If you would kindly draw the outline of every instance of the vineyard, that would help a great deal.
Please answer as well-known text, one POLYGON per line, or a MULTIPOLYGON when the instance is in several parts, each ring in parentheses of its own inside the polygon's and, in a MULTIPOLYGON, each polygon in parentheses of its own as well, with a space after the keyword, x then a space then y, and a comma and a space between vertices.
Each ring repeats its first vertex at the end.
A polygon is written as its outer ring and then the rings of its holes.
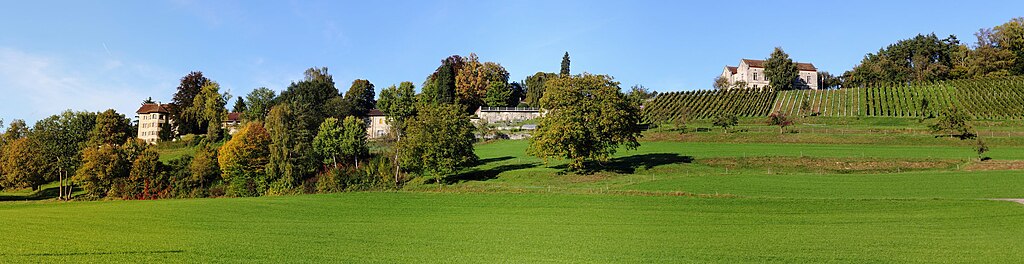
POLYGON ((799 90, 775 92, 762 91, 697 91, 665 93, 646 105, 644 111, 647 121, 670 120, 689 111, 689 117, 699 119, 712 118, 719 114, 732 112, 740 116, 766 116, 774 111, 791 115, 816 115, 834 117, 876 116, 883 117, 912 117, 937 116, 945 109, 951 106, 961 109, 978 119, 1024 119, 1024 77, 1007 77, 981 80, 957 80, 910 86, 895 86, 830 90, 799 90))
POLYGON ((770 112, 777 93, 773 91, 741 90, 728 90, 722 91, 704 90, 696 91, 672 92, 662 94, 646 104, 642 112, 646 122, 665 122, 683 116, 695 119, 711 118, 723 113, 732 113, 738 116, 744 117, 767 116, 770 112))

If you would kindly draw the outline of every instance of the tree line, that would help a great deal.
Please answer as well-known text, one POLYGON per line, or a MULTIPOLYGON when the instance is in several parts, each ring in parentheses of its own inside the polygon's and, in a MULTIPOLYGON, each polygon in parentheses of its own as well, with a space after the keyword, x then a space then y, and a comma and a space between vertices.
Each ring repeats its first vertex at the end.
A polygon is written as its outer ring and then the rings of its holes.
MULTIPOLYGON (((860 87, 874 87, 890 85, 905 85, 950 80, 987 78, 1024 75, 1024 17, 1018 17, 998 26, 980 29, 974 35, 976 39, 972 45, 962 43, 954 34, 944 38, 937 37, 934 33, 917 35, 910 38, 901 40, 880 49, 876 53, 867 53, 858 65, 838 76, 825 71, 818 73, 818 89, 830 89, 860 87)), ((783 90, 794 89, 798 73, 796 65, 780 47, 776 47, 766 60, 765 73, 770 83, 770 89, 783 90)), ((746 83, 741 81, 732 83, 720 76, 715 78, 712 86, 716 89, 725 89, 746 87, 746 83)))
POLYGON ((293 82, 279 94, 264 86, 236 99, 232 112, 241 112, 243 123, 235 135, 228 134, 221 123, 226 117, 229 94, 221 92, 219 84, 196 71, 183 76, 168 108, 170 121, 156 146, 136 139, 137 124, 114 109, 97 113, 68 111, 39 121, 31 129, 20 119, 11 123, 0 137, 0 188, 34 188, 58 180, 61 198, 68 199, 76 191, 85 191, 85 198, 154 199, 176 197, 249 196, 398 188, 410 180, 421 177, 439 184, 479 161, 473 150, 476 131, 469 114, 480 106, 530 105, 545 108, 548 114, 542 118, 528 152, 543 158, 569 159, 571 169, 582 169, 594 163, 606 161, 621 143, 632 149, 639 145, 638 109, 640 101, 651 96, 644 87, 635 87, 628 96, 610 76, 587 74, 570 75, 568 53, 564 55, 560 74, 538 72, 522 84, 508 81, 508 72, 496 62, 480 62, 475 53, 465 57, 454 55, 442 60, 436 70, 427 77, 419 94, 411 81, 382 89, 379 98, 369 80, 355 79, 345 93, 340 92, 327 68, 309 68, 301 80, 293 82), (392 130, 385 139, 374 143, 367 140, 367 115, 375 108, 384 112, 392 130), (195 153, 164 161, 160 157, 160 149, 193 148, 195 153))
POLYGON ((898 84, 903 85, 917 83, 926 83, 947 80, 972 79, 1024 75, 1024 17, 1018 17, 995 27, 979 29, 974 35, 976 39, 973 45, 964 44, 954 34, 941 39, 934 34, 919 34, 911 38, 902 40, 881 49, 877 53, 868 53, 856 67, 840 76, 841 87, 865 87, 898 84))

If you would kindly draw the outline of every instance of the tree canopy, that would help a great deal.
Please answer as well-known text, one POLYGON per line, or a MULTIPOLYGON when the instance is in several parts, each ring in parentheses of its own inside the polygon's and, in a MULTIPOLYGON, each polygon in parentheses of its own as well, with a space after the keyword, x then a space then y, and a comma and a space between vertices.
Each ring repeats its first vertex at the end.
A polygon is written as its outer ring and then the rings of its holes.
POLYGON ((129 120, 123 115, 118 113, 114 109, 109 109, 96 115, 95 125, 89 135, 89 145, 95 146, 98 145, 119 145, 123 143, 128 139, 134 136, 130 134, 129 120))
POLYGON ((458 55, 453 55, 441 61, 441 65, 430 75, 424 83, 421 97, 423 102, 438 104, 443 103, 449 104, 456 102, 456 77, 465 64, 465 59, 458 55))
POLYGON ((505 83, 495 81, 490 84, 487 90, 486 96, 484 99, 484 105, 492 107, 505 107, 510 106, 509 103, 512 99, 512 91, 509 86, 505 83))
POLYGON ((539 125, 532 138, 527 153, 544 159, 559 158, 570 160, 569 167, 576 170, 585 169, 590 161, 607 161, 608 157, 616 152, 619 146, 623 145, 628 149, 634 149, 640 145, 636 140, 640 137, 639 118, 639 111, 620 90, 619 83, 614 81, 610 76, 583 74, 582 75, 561 77, 547 80, 541 104, 548 110, 547 114, 539 119, 539 125))
POLYGON ((524 101, 532 107, 540 107, 540 100, 543 96, 545 91, 545 82, 548 80, 553 79, 559 76, 553 73, 538 72, 533 75, 527 77, 524 82, 526 93, 524 101))
POLYGON ((506 86, 508 82, 509 74, 500 64, 492 62, 480 62, 476 54, 471 53, 465 64, 456 76, 456 95, 458 103, 462 104, 468 112, 474 111, 480 106, 485 104, 484 100, 487 92, 492 83, 498 82, 506 86))
POLYGON ((371 109, 375 108, 376 105, 374 85, 367 80, 357 79, 353 81, 351 86, 346 93, 344 98, 350 107, 350 114, 360 117, 366 117, 371 109))
POLYGON ((405 132, 405 128, 406 120, 416 114, 416 109, 415 86, 410 82, 403 82, 397 87, 391 86, 382 90, 380 96, 378 103, 378 107, 388 118, 388 120, 393 129, 400 134, 405 132))
POLYGON ((434 176, 437 183, 442 183, 445 178, 456 174, 459 170, 476 162, 478 158, 473 151, 474 134, 473 133, 474 127, 470 122, 468 117, 460 106, 448 104, 437 105, 423 104, 418 109, 418 115, 410 119, 407 130, 408 140, 401 141, 398 146, 403 154, 402 161, 404 167, 434 176))
POLYGON ((0 168, 3 168, 2 172, 3 176, 0 180, 0 186, 4 187, 23 188, 31 187, 34 191, 41 185, 46 182, 46 166, 48 162, 39 150, 40 146, 39 141, 29 138, 23 137, 14 140, 5 145, 2 150, 3 154, 0 158, 0 168))
POLYGON ((960 44, 958 39, 954 35, 941 39, 934 34, 924 35, 919 34, 913 38, 902 40, 872 54, 867 54, 860 64, 844 74, 845 85, 852 87, 859 87, 897 83, 905 83, 935 81, 948 79, 953 66, 952 61, 953 54, 958 48, 960 44))
POLYGON ((207 125, 197 120, 190 118, 186 113, 192 106, 195 98, 201 91, 202 87, 210 81, 208 78, 204 77, 202 71, 194 71, 181 78, 180 83, 173 97, 170 109, 170 115, 180 134, 193 134, 207 132, 200 129, 200 125, 207 125))
POLYGON ((266 172, 265 168, 268 162, 270 138, 270 135, 260 122, 250 122, 240 129, 232 138, 219 148, 218 153, 218 164, 221 171, 221 176, 225 181, 230 182, 236 177, 242 177, 257 180, 263 179, 266 172))
POLYGON ((784 52, 781 47, 776 47, 768 58, 765 63, 765 75, 769 81, 769 86, 777 90, 790 90, 795 88, 794 83, 798 77, 799 72, 796 63, 792 61, 787 53, 784 52))
POLYGON ((273 105, 276 95, 275 91, 272 90, 265 87, 260 87, 250 92, 246 97, 246 109, 243 114, 244 118, 251 121, 263 121, 273 105))

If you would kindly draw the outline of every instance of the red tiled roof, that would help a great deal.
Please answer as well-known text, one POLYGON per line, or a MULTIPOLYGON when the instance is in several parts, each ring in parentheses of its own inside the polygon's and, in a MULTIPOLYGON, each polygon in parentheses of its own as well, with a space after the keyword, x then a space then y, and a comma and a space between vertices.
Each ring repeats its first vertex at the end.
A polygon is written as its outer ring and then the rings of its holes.
MULTIPOLYGON (((763 60, 742 59, 742 61, 749 66, 755 68, 764 68, 764 65, 765 61, 763 60)), ((813 64, 809 63, 804 63, 796 62, 798 70, 803 71, 815 71, 817 70, 815 66, 813 64)))
POLYGON ((240 121, 241 117, 241 113, 239 112, 232 112, 227 114, 227 121, 240 121))
POLYGON ((385 116, 385 114, 381 111, 378 109, 372 109, 368 112, 368 116, 385 116))
POLYGON ((136 113, 138 114, 159 113, 169 113, 169 111, 170 105, 166 104, 157 104, 153 103, 155 104, 144 104, 138 109, 136 113))
POLYGON ((728 70, 729 70, 731 74, 736 74, 738 70, 738 67, 732 66, 726 66, 728 70))

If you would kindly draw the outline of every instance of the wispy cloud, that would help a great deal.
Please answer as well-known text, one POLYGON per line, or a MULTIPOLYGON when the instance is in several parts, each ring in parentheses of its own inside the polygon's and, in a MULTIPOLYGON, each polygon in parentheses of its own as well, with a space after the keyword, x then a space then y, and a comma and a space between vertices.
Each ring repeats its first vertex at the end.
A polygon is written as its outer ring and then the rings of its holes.
MULTIPOLYGON (((114 109, 130 117, 141 100, 158 91, 162 94, 174 86, 164 87, 173 84, 161 84, 166 77, 157 69, 140 64, 132 64, 113 59, 101 59, 73 65, 65 59, 30 53, 10 48, 0 47, 0 89, 3 93, 0 97, 0 118, 10 120, 15 118, 24 119, 30 123, 67 109, 95 111, 114 109)), ((174 78, 170 76, 169 80, 173 82, 174 78)))

